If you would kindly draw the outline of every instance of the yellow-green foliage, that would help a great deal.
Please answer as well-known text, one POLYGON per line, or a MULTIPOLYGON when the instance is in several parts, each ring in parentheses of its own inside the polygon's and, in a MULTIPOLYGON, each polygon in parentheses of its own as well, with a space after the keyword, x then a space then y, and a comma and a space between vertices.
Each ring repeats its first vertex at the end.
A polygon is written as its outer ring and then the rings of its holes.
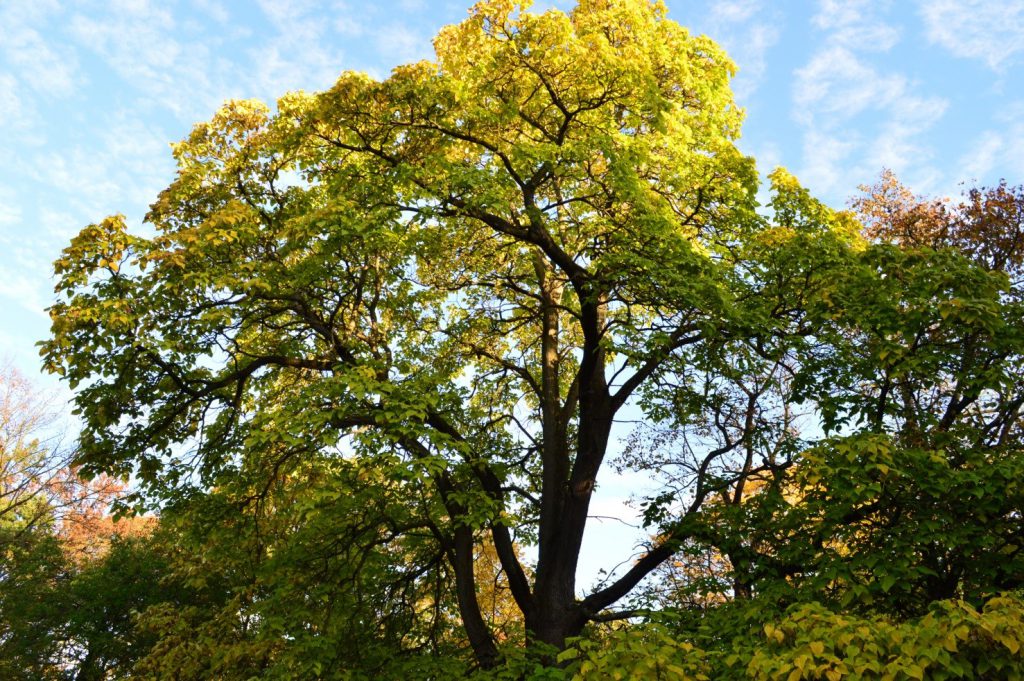
MULTIPOLYGON (((968 679, 995 679, 1011 681, 1024 678, 1024 600, 1014 594, 991 598, 980 610, 957 600, 935 602, 928 615, 903 622, 883 617, 858 617, 831 611, 816 603, 793 607, 787 614, 746 633, 720 636, 705 650, 686 640, 688 635, 655 625, 626 626, 606 635, 580 639, 556 657, 560 666, 546 666, 520 652, 512 652, 501 669, 481 675, 481 679, 528 679, 532 681, 647 680, 680 681, 746 679, 763 681, 838 680, 877 680, 882 681, 968 679)), ((711 610, 702 625, 719 634, 730 631, 730 624, 711 610)))
POLYGON ((620 629, 602 640, 582 640, 573 648, 569 648, 558 656, 561 661, 573 660, 567 671, 567 677, 575 681, 586 679, 645 679, 665 681, 695 681, 709 679, 708 668, 704 653, 689 643, 673 637, 661 628, 650 626, 620 629))
POLYGON ((887 681, 910 679, 1024 679, 1024 603, 1017 597, 1003 596, 990 599, 980 611, 962 601, 941 601, 924 617, 899 623, 885 618, 859 618, 831 612, 819 605, 805 605, 795 610, 779 623, 764 625, 762 644, 756 650, 746 669, 746 676, 754 679, 795 681, 799 679, 877 679, 887 681))

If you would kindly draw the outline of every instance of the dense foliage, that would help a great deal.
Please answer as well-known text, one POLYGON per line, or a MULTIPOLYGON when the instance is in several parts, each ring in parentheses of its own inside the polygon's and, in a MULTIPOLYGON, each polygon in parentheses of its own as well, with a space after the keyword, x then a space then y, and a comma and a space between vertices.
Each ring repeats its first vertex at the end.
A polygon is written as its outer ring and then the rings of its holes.
MULTIPOLYGON (((74 388, 82 427, 76 464, 88 475, 134 476, 139 487, 117 507, 160 510, 160 528, 75 562, 70 582, 19 568, 16 574, 76 600, 75 617, 19 611, 0 599, 3 621, 28 623, 79 661, 49 665, 53 677, 84 669, 77 678, 585 678, 1020 678, 1024 664, 1021 408, 1024 404, 1024 190, 1004 186, 970 191, 961 205, 915 197, 887 174, 846 212, 821 205, 784 170, 772 172, 763 207, 754 162, 735 148, 741 118, 728 87, 734 66, 710 39, 691 36, 649 0, 582 0, 572 13, 531 14, 511 0, 486 0, 435 39, 437 60, 399 67, 384 81, 346 72, 327 93, 284 95, 274 112, 258 102, 230 102, 174 149, 179 173, 147 215, 154 236, 134 235, 117 215, 83 229, 56 262, 58 296, 44 362, 74 388), (640 502, 650 540, 642 554, 602 584, 577 584, 576 573, 591 503, 614 468, 646 472, 661 488, 640 502)), ((42 525, 37 551, 60 551, 62 538, 42 525)), ((627 547, 611 547, 610 567, 629 557, 627 547)), ((54 568, 46 557, 24 563, 54 568)))

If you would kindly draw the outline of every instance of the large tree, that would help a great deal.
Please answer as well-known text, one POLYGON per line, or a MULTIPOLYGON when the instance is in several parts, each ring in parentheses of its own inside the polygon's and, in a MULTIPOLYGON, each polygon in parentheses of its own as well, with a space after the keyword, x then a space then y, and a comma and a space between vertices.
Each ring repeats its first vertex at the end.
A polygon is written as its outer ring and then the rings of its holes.
MULTIPOLYGON (((453 603, 478 663, 492 665, 500 654, 482 604, 474 558, 492 547, 530 639, 560 648, 589 622, 627 616, 613 608, 666 559, 696 543, 718 543, 733 566, 731 593, 750 596, 766 558, 742 541, 717 540, 716 509, 735 508, 785 472, 803 446, 800 424, 834 423, 863 405, 829 399, 834 362, 852 360, 821 349, 851 333, 829 325, 834 288, 858 274, 867 291, 887 273, 872 264, 853 218, 817 203, 784 171, 773 175, 770 219, 757 211, 757 171, 735 147, 741 116, 728 87, 734 66, 712 41, 690 35, 649 0, 582 0, 572 13, 528 14, 521 2, 486 0, 434 41, 438 59, 399 67, 384 81, 346 72, 327 93, 285 95, 274 113, 257 102, 231 102, 174 148, 179 174, 151 207, 152 238, 130 234, 119 216, 83 229, 56 263, 60 301, 52 307, 53 335, 43 348, 47 364, 77 388, 82 467, 89 473, 136 474, 143 496, 173 508, 199 489, 214 489, 259 517, 280 508, 289 520, 279 533, 318 541, 325 565, 345 554, 344 571, 375 565, 377 572, 343 579, 353 586, 405 584, 364 605, 366 618, 378 617, 396 593, 409 613, 453 603), (622 574, 585 593, 575 579, 587 518, 620 419, 645 423, 620 465, 667 470, 670 484, 645 504, 652 543, 622 574), (535 544, 536 564, 525 566, 516 545, 535 544), (664 463, 673 441, 680 455, 664 463)), ((252 559, 271 558, 256 526, 252 559)), ((933 287, 928 301, 957 296, 956 289, 933 287)))

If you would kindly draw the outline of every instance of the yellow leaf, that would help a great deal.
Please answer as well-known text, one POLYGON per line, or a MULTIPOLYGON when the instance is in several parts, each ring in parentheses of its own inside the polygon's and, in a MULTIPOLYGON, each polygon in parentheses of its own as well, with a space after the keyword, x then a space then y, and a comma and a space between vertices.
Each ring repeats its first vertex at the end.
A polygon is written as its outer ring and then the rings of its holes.
POLYGON ((1000 638, 1001 643, 1009 649, 1012 654, 1016 654, 1020 649, 1020 645, 1017 640, 1010 636, 1004 636, 1000 638))

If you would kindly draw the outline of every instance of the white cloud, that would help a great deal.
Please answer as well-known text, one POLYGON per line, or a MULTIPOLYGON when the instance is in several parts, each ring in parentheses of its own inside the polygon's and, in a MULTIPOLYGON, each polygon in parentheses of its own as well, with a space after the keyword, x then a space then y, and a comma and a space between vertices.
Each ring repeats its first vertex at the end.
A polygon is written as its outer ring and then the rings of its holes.
POLYGON ((11 168, 17 165, 15 150, 41 145, 44 141, 42 128, 39 122, 38 108, 32 93, 26 93, 22 84, 11 74, 0 72, 0 167, 11 168))
POLYGON ((289 89, 323 89, 331 84, 344 67, 334 17, 346 8, 342 2, 324 3, 314 0, 259 0, 258 7, 272 29, 258 42, 248 38, 240 51, 223 50, 224 44, 246 38, 252 32, 243 25, 218 27, 230 22, 232 5, 221 3, 206 4, 193 0, 213 22, 188 20, 174 5, 147 0, 121 0, 105 13, 78 14, 70 21, 70 33, 83 48, 97 52, 133 91, 144 96, 148 104, 156 104, 187 122, 206 117, 224 100, 234 97, 256 97, 271 101, 289 89))
POLYGON ((996 3, 989 0, 929 0, 920 4, 920 12, 924 21, 927 36, 930 41, 940 45, 956 56, 982 60, 992 69, 1001 70, 1017 60, 1018 55, 1024 54, 1024 0, 1002 0, 996 3))
POLYGON ((346 37, 358 37, 364 34, 367 30, 366 26, 358 19, 354 16, 354 12, 349 14, 347 10, 334 19, 334 29, 340 35, 346 37))
POLYGON ((414 30, 405 24, 393 23, 382 27, 375 32, 375 45, 380 54, 387 57, 387 60, 396 64, 433 57, 432 43, 429 37, 414 30))
POLYGON ((992 129, 983 133, 971 143, 971 149, 962 156, 958 164, 966 181, 982 180, 988 176, 995 166, 999 157, 1005 146, 1006 142, 1002 134, 992 129))
POLYGON ((122 110, 103 123, 104 131, 98 135, 95 146, 54 150, 47 154, 37 156, 29 174, 41 192, 60 194, 67 209, 59 211, 40 209, 38 217, 43 232, 59 243, 65 241, 88 222, 98 220, 106 215, 125 211, 127 206, 139 210, 151 203, 173 175, 173 163, 167 144, 167 134, 160 129, 146 124, 122 110))
POLYGON ((921 107, 931 113, 918 124, 913 122, 913 116, 906 118, 893 117, 880 129, 872 142, 867 147, 862 161, 852 169, 857 177, 864 178, 874 176, 883 168, 890 168, 920 191, 927 192, 938 179, 939 172, 928 163, 935 157, 932 148, 921 141, 919 135, 922 130, 930 126, 941 117, 946 107, 945 102, 931 102, 922 99, 921 107))
POLYGON ((763 8, 763 0, 723 0, 712 5, 711 10, 711 18, 712 22, 743 22, 749 20, 763 8))
POLYGON ((899 31, 877 15, 886 5, 862 0, 821 0, 818 13, 812 18, 812 24, 823 31, 821 46, 804 66, 796 70, 793 91, 793 117, 804 126, 802 177, 816 191, 846 194, 884 167, 915 175, 912 179, 920 186, 934 181, 937 172, 927 164, 934 154, 921 137, 944 115, 949 103, 943 98, 920 92, 919 85, 887 64, 883 67, 872 63, 871 58, 892 48, 899 41, 899 31))
POLYGON ((106 167, 106 174, 116 178, 121 194, 116 200, 121 205, 135 205, 148 206, 173 177, 174 162, 170 152, 167 133, 157 126, 149 125, 122 110, 107 127, 101 138, 101 161, 106 167))
POLYGON ((841 136, 837 134, 811 129, 803 137, 803 156, 804 162, 800 174, 804 182, 812 186, 818 191, 829 191, 839 186, 845 174, 844 170, 852 153, 857 147, 858 141, 854 135, 841 136))
POLYGON ((722 45, 738 67, 738 74, 732 85, 737 99, 742 102, 750 97, 758 88, 763 80, 767 67, 766 54, 777 43, 780 35, 778 11, 770 10, 763 0, 721 0, 712 4, 707 28, 710 36, 722 45))
POLYGON ((267 17, 273 22, 280 24, 291 24, 296 18, 313 12, 318 6, 314 0, 258 0, 257 4, 267 17))
POLYGON ((26 120, 24 105, 18 93, 19 86, 17 81, 11 74, 0 73, 0 128, 8 130, 15 126, 22 126, 26 120))
MULTIPOLYGON (((9 227, 16 225, 20 222, 22 213, 21 208, 18 203, 18 198, 15 192, 11 189, 6 187, 0 186, 0 228, 9 227)), ((0 242, 5 240, 4 233, 0 231, 0 242)))
POLYGON ((841 46, 833 46, 817 52, 806 66, 797 70, 794 88, 794 98, 797 119, 806 124, 814 122, 815 117, 827 119, 834 124, 840 119, 851 118, 869 108, 884 108, 892 105, 907 93, 907 83, 904 77, 897 75, 881 75, 861 60, 848 48, 841 46))
MULTIPOLYGON (((952 172, 930 192, 956 196, 963 188, 960 183, 970 186, 979 185, 990 186, 1004 178, 1012 184, 1020 184, 1024 179, 1024 100, 1007 103, 993 118, 996 126, 958 141, 963 151, 951 167, 952 172)), ((915 183, 915 188, 928 192, 928 187, 918 187, 915 183)))
POLYGON ((44 40, 40 32, 52 15, 61 8, 53 1, 41 0, 37 2, 0 2, 0 131, 0 154, 10 154, 2 148, 40 144, 41 140, 40 109, 44 99, 64 98, 73 94, 82 80, 74 52, 67 46, 44 40))
MULTIPOLYGON (((44 287, 41 287, 36 273, 41 270, 35 269, 41 263, 34 262, 30 263, 21 263, 24 269, 8 272, 0 281, 0 300, 6 299, 9 305, 28 311, 41 318, 48 318, 45 310, 51 303, 51 299, 48 293, 44 293, 44 287)), ((44 271, 49 271, 50 263, 46 262, 44 271)))
POLYGON ((4 40, 0 44, 9 64, 17 69, 23 82, 35 90, 47 95, 61 97, 71 94, 80 78, 77 73, 77 64, 73 53, 67 50, 58 50, 47 44, 36 30, 24 26, 14 27, 7 25, 5 29, 4 40))
POLYGON ((67 211, 57 210, 48 206, 40 206, 37 218, 39 230, 50 240, 63 246, 69 239, 73 235, 85 225, 79 217, 67 211))
POLYGON ((819 6, 819 12, 813 17, 812 22, 819 29, 830 31, 829 41, 834 44, 861 50, 887 51, 899 41, 899 32, 892 26, 875 16, 876 4, 861 0, 823 0, 819 6))
POLYGON ((193 0, 192 4, 196 9, 205 14, 219 24, 226 25, 231 21, 231 15, 227 8, 221 3, 214 0, 193 0))
POLYGON ((1016 182, 1021 182, 1024 177, 1024 124, 1019 124, 1014 127, 1012 137, 1006 149, 1006 158, 1007 166, 1016 182))
POLYGON ((35 156, 35 167, 29 170, 40 191, 58 193, 77 208, 79 213, 101 217, 103 214, 116 212, 122 189, 116 179, 109 174, 107 165, 100 156, 79 147, 68 151, 53 151, 35 156))
POLYGON ((421 12, 426 8, 427 4, 425 0, 400 0, 399 5, 402 11, 408 13, 416 13, 421 12))
POLYGON ((82 48, 95 51, 134 91, 183 119, 190 121, 207 114, 224 95, 225 88, 213 85, 210 74, 218 66, 202 40, 183 41, 173 15, 167 10, 146 0, 121 0, 109 7, 109 14, 75 15, 69 23, 69 31, 82 48))
POLYGON ((1006 178, 1012 183, 1024 182, 1024 99, 1008 103, 993 117, 999 127, 985 131, 969 142, 970 146, 960 160, 964 180, 974 180, 990 184, 1002 178, 1006 178))
POLYGON ((275 97, 287 91, 299 89, 322 89, 332 84, 344 67, 343 55, 334 36, 327 31, 336 22, 324 21, 325 14, 334 15, 344 10, 344 4, 334 2, 327 8, 314 0, 260 0, 260 7, 278 31, 270 42, 250 49, 248 53, 253 65, 250 82, 263 96, 275 97))
POLYGON ((733 89, 738 100, 742 102, 750 97, 759 87, 765 75, 767 68, 767 52, 778 42, 780 31, 775 25, 767 23, 750 25, 737 43, 730 51, 738 65, 739 71, 733 83, 733 89))

